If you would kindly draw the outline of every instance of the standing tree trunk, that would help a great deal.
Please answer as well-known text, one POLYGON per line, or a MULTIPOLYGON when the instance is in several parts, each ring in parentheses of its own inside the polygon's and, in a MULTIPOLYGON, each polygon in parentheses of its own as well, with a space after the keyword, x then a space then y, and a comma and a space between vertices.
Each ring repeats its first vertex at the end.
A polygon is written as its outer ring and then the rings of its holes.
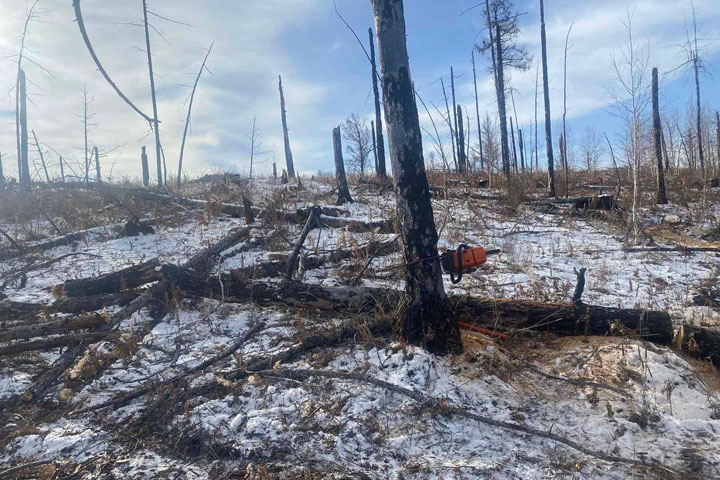
POLYGON ((540 0, 541 28, 541 37, 542 57, 545 117, 546 148, 547 154, 549 185, 549 196, 556 197, 555 176, 552 140, 551 117, 551 112, 549 90, 549 79, 547 61, 547 48, 544 9, 544 1, 540 0))
POLYGON ((373 130, 375 138, 374 143, 375 143, 376 173, 380 179, 386 179, 387 175, 385 153, 383 128, 380 98, 378 84, 378 76, 375 55, 375 48, 372 28, 368 28, 370 49, 372 69, 372 81, 374 97, 375 115, 375 121, 373 130))
POLYGON ((565 198, 569 198, 568 185, 568 177, 567 162, 565 158, 565 153, 566 151, 564 147, 565 143, 565 138, 561 132, 559 140, 559 144, 560 164, 563 167, 565 180, 565 198))
POLYGON ((51 182, 42 150, 39 144, 39 142, 35 133, 34 129, 32 130, 31 130, 34 139, 35 145, 37 149, 45 175, 47 184, 48 183, 49 185, 51 182))
MULTIPOLYGON (((539 82, 539 64, 537 64, 536 69, 535 95, 534 116, 534 145, 535 167, 535 172, 539 171, 538 144, 538 94, 539 90, 538 86, 539 82)), ((530 166, 532 167, 532 160, 531 158, 530 166)))
POLYGON ((568 139, 566 127, 567 105, 567 58, 569 39, 574 23, 571 23, 566 36, 564 55, 563 86, 563 107, 562 128, 563 132, 562 137, 561 153, 565 174, 565 187, 566 199, 569 195, 568 163, 567 142, 568 139))
POLYGON ((94 149, 94 153, 96 170, 96 182, 102 182, 101 169, 101 168, 98 149, 95 145, 94 149))
POLYGON ((162 187, 164 178, 163 171, 162 148, 160 139, 158 113, 153 68, 151 50, 147 12, 147 1, 143 0, 143 6, 144 24, 146 44, 146 50, 148 61, 148 66, 150 81, 152 106, 153 108, 153 127, 155 139, 156 153, 157 173, 158 185, 162 187))
POLYGON ((178 190, 180 188, 182 176, 182 171, 184 152, 186 141, 187 133, 189 126, 194 98, 197 86, 200 78, 205 68, 206 63, 214 45, 214 41, 210 46, 205 56, 195 80, 192 90, 189 102, 188 109, 181 144, 178 167, 177 186, 178 190))
POLYGON ((293 158, 289 138, 288 130, 284 95, 281 76, 279 76, 279 88, 281 107, 281 114, 284 142, 284 148, 286 160, 287 173, 290 178, 294 178, 295 174, 293 158))
POLYGON ((505 90, 504 81, 504 76, 503 55, 501 41, 500 28, 496 21, 495 39, 496 43, 495 51, 497 56, 496 66, 497 70, 497 95, 500 124, 501 144, 503 168, 504 173, 508 178, 510 175, 510 166, 507 123, 505 90))
POLYGON ((61 178, 62 183, 65 183, 64 164, 64 162, 62 156, 59 156, 59 163, 61 178))
POLYGON ((513 168, 515 173, 519 172, 518 171, 518 167, 517 154, 515 138, 513 120, 511 115, 510 120, 512 149, 513 157, 513 168))
MULTIPOLYGON (((455 136, 454 141, 456 142, 458 154, 458 163, 457 167, 458 171, 462 173, 464 168, 461 164, 462 152, 463 148, 462 143, 459 142, 458 120, 457 111, 457 104, 455 91, 454 78, 454 71, 452 66, 450 71, 451 89, 451 94, 453 109, 453 121, 455 136)), ((462 116, 460 116, 459 121, 462 127, 462 116)))
POLYGON ((447 123, 450 131, 451 137, 451 143, 454 163, 454 167, 457 171, 458 167, 458 163, 456 151, 456 147, 455 132, 453 127, 453 123, 451 119, 451 115, 449 107, 448 99, 445 87, 443 78, 441 76, 441 84, 444 98, 446 106, 447 116, 447 123))
POLYGON ((341 205, 345 203, 352 203, 353 201, 350 194, 346 177, 342 149, 341 130, 340 126, 333 129, 333 140, 336 178, 338 186, 338 200, 337 204, 341 205))
POLYGON ((666 172, 670 172, 670 163, 667 145, 665 136, 664 131, 664 129, 661 123, 661 127, 660 129, 662 145, 664 160, 664 167, 666 172))
POLYGON ((720 112, 716 112, 717 131, 716 132, 717 138, 716 142, 717 140, 716 165, 716 174, 720 174, 720 112))
POLYGON ((20 163, 21 167, 20 176, 20 183, 29 188, 31 183, 28 156, 28 136, 27 113, 26 79, 24 70, 20 70, 19 79, 20 111, 19 117, 20 123, 20 163))
POLYGON ((2 161, 2 155, 0 152, 0 188, 4 188, 6 184, 2 161))
POLYGON ((697 120, 696 125, 699 157, 701 170, 704 175, 705 171, 705 164, 702 132, 701 99, 700 94, 699 71, 699 60, 697 50, 694 53, 694 61, 693 59, 696 91, 696 98, 697 120))
POLYGON ((467 159, 465 147, 465 138, 463 126, 463 117, 461 105, 457 105, 456 110, 455 122, 457 126, 457 140, 458 162, 458 171, 461 173, 467 173, 467 159))
POLYGON ((371 121, 371 131, 372 139, 373 153, 375 164, 375 169, 377 175, 378 169, 378 153, 376 141, 376 134, 375 125, 374 121, 371 121))
POLYGON ((146 151, 146 146, 142 146, 141 160, 142 168, 142 172, 143 184, 145 188, 148 188, 150 183, 150 177, 149 170, 148 159, 146 151))
POLYGON ((523 133, 522 129, 518 128, 519 140, 520 159, 521 163, 521 170, 524 172, 526 168, 525 157, 525 149, 524 142, 523 133))
POLYGON ((444 289, 437 247, 438 236, 436 230, 422 151, 422 139, 417 107, 413 90, 408 58, 403 4, 402 0, 371 0, 374 9, 387 121, 399 220, 401 227, 406 265, 406 290, 410 298, 410 303, 403 316, 400 329, 403 339, 412 344, 421 345, 436 354, 458 353, 463 349, 458 327, 451 310, 444 289))
POLYGON ((659 107, 659 97, 658 70, 655 66, 652 71, 652 97, 653 119, 653 127, 654 145, 657 164, 657 180, 658 184, 657 197, 657 204, 667 204, 668 202, 665 185, 665 178, 663 164, 661 134, 661 123, 659 107))
POLYGON ((474 89, 475 95, 475 101, 477 122, 478 142, 479 148, 480 166, 481 170, 485 170, 484 161, 483 150, 482 133, 480 116, 479 107, 479 100, 477 84, 476 66, 474 56, 474 48, 471 53, 471 58, 473 70, 474 89))
POLYGON ((88 117, 89 119, 88 111, 88 107, 87 90, 86 85, 83 90, 83 95, 84 107, 83 114, 84 152, 84 183, 88 184, 89 180, 90 160, 88 145, 88 117))

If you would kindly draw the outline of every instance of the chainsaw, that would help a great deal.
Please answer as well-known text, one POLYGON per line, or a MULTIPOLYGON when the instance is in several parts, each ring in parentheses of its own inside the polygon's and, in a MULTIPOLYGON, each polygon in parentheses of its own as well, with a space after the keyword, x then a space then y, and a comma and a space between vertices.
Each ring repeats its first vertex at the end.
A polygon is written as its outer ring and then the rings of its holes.
POLYGON ((450 275, 451 282, 455 284, 459 283, 464 273, 471 273, 487 262, 487 256, 497 255, 501 253, 501 249, 493 249, 487 250, 482 246, 471 247, 465 244, 460 244, 456 250, 448 250, 440 255, 440 260, 443 270, 450 275))

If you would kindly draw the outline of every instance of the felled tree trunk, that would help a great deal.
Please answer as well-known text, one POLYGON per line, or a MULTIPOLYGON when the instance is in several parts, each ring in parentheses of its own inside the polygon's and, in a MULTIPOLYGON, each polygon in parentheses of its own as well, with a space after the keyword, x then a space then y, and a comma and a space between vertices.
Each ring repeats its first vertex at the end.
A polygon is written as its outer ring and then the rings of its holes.
POLYGON ((118 271, 95 277, 86 278, 77 280, 70 280, 61 285, 56 286, 53 290, 53 294, 58 298, 115 293, 124 290, 141 286, 158 280, 159 276, 157 269, 161 264, 156 260, 153 260, 125 268, 118 271))
POLYGON ((683 352, 704 360, 710 359, 716 365, 720 365, 720 331, 683 324, 679 330, 675 339, 675 345, 681 347, 683 352))
POLYGON ((450 309, 444 289, 437 247, 438 236, 436 230, 424 162, 418 112, 410 74, 403 4, 402 0, 371 0, 374 10, 380 57, 386 116, 395 185, 397 208, 403 241, 406 266, 406 289, 411 301, 402 320, 401 333, 403 338, 410 343, 423 346, 433 353, 461 352, 462 346, 459 330, 450 309))
POLYGON ((338 199, 337 204, 342 205, 345 203, 352 203, 353 201, 350 194, 345 173, 344 163, 342 149, 341 130, 340 126, 333 129, 333 141, 336 178, 338 186, 338 199))

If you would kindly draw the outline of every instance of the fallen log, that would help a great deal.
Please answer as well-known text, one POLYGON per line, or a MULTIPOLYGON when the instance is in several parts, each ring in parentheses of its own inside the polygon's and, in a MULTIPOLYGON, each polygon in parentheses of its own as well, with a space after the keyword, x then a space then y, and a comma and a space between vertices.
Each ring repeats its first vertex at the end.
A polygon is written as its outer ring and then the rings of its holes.
POLYGON ((56 298, 106 294, 121 292, 121 291, 138 287, 157 281, 159 278, 158 269, 161 263, 156 259, 148 261, 113 272, 96 277, 92 277, 75 280, 69 280, 62 284, 54 286, 52 292, 56 298))
POLYGON ((564 204, 569 205, 578 210, 613 210, 621 208, 616 201, 614 196, 610 195, 599 195, 597 196, 588 196, 564 198, 533 200, 526 202, 527 204, 564 205, 564 204))
POLYGON ((53 304, 49 305, 30 303, 17 302, 6 300, 0 301, 0 327, 7 328, 27 323, 41 314, 51 315, 57 313, 80 314, 84 312, 91 312, 99 310, 105 307, 117 305, 123 307, 139 295, 132 292, 124 292, 105 295, 81 296, 56 300, 53 304))
POLYGON ((55 348, 93 343, 108 338, 111 333, 102 332, 93 332, 82 334, 67 335, 49 338, 41 340, 11 343, 4 346, 0 346, 0 357, 31 351, 51 350, 55 348))
POLYGON ((94 315, 77 318, 72 318, 56 321, 18 327, 5 330, 0 330, 0 342, 8 342, 12 340, 27 339, 43 336, 53 335, 57 335, 73 331, 97 328, 104 325, 107 321, 106 317, 102 315, 94 315))
MULTIPOLYGON (((669 315, 663 312, 629 309, 623 309, 572 303, 544 303, 520 300, 498 299, 483 299, 469 296, 449 295, 450 301, 459 317, 474 325, 511 332, 527 329, 541 330, 566 335, 625 335, 629 333, 652 342, 665 345, 669 344, 673 337, 672 322, 669 315)), ((251 302, 263 306, 276 305, 322 311, 352 310, 368 312, 378 309, 394 310, 403 300, 403 292, 384 289, 341 287, 324 287, 295 282, 265 283, 247 281, 233 274, 219 278, 203 278, 188 270, 173 265, 163 265, 160 272, 166 281, 186 292, 197 296, 221 299, 227 302, 251 302)))
POLYGON ((682 352, 703 360, 710 360, 716 365, 720 365, 720 330, 714 330, 695 326, 687 324, 683 324, 678 331, 673 343, 681 348, 682 352))
POLYGON ((195 255, 191 259, 186 262, 185 267, 196 271, 199 273, 208 273, 212 268, 216 258, 224 251, 231 248, 239 243, 248 239, 252 228, 246 227, 232 232, 218 242, 195 255))

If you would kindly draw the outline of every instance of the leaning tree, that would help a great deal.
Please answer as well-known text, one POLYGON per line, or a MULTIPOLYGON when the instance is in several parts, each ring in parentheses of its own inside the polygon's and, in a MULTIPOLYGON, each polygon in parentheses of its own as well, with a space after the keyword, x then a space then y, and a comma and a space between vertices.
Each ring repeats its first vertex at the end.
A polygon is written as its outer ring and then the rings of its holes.
POLYGON ((396 195, 397 210, 404 247, 404 257, 407 265, 406 274, 406 288, 409 298, 409 304, 401 319, 400 331, 403 339, 410 343, 423 346, 431 352, 440 354, 461 352, 462 348, 460 334, 445 293, 437 247, 438 235, 436 230, 423 156, 422 139, 416 102, 411 79, 405 33, 404 9, 402 0, 371 0, 374 11, 381 71, 381 81, 384 93, 386 119, 396 195))

